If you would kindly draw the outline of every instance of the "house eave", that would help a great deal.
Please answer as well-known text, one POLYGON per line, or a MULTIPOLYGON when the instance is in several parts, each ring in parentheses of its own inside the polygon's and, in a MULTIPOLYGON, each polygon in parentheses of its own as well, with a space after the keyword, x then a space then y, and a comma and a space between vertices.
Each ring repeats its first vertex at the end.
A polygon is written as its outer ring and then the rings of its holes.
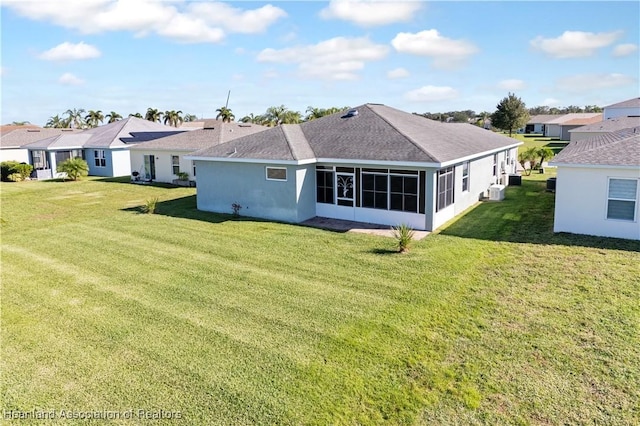
POLYGON ((636 170, 640 172, 640 165, 618 165, 596 164, 573 163, 555 162, 549 162, 549 166, 561 168, 561 167, 574 168, 602 169, 615 169, 636 170))
POLYGON ((482 152, 451 160, 440 163, 439 167, 446 167, 475 159, 507 150, 515 148, 523 144, 525 142, 519 141, 515 142, 515 143, 498 148, 493 149, 482 152))

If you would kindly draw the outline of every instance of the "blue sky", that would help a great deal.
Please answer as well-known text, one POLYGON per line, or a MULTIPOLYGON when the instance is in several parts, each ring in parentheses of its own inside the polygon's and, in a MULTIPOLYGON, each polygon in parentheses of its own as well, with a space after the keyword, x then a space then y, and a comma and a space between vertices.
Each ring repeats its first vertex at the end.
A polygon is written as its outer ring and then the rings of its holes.
POLYGON ((512 91, 530 106, 606 105, 639 96, 640 59, 638 50, 640 2, 419 2, 350 1, 198 2, 178 0, 59 0, 55 1, 1 0, 1 124, 26 120, 43 126, 48 118, 72 108, 113 110, 125 116, 152 107, 163 111, 172 109, 212 118, 231 90, 229 106, 238 119, 249 113, 262 114, 268 106, 281 105, 304 113, 307 107, 355 106, 368 102, 381 103, 410 112, 438 112, 467 109, 493 112, 498 101, 512 91))

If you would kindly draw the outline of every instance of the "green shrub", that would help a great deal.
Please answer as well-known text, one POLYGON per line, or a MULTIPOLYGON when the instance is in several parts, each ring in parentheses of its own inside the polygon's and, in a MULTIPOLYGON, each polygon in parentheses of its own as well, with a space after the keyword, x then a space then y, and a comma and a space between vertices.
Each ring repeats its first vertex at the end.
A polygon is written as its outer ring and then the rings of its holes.
POLYGON ((178 178, 178 180, 186 181, 189 180, 189 174, 186 172, 180 172, 176 175, 178 178))
POLYGON ((1 179, 4 181, 19 181, 24 180, 29 177, 34 167, 26 163, 20 163, 16 161, 6 161, 1 163, 0 164, 0 169, 1 179))
POLYGON ((396 239, 398 250, 401 253, 407 252, 412 241, 415 233, 413 229, 409 226, 405 224, 401 224, 395 227, 392 227, 393 237, 396 239))
POLYGON ((154 214, 157 206, 158 201, 158 197, 154 197, 156 198, 148 199, 146 200, 144 205, 141 207, 141 211, 144 213, 150 214, 154 214))
POLYGON ((80 158, 73 158, 60 163, 57 167, 58 172, 66 173, 67 177, 72 180, 77 180, 81 177, 88 175, 89 169, 88 165, 86 161, 80 158))

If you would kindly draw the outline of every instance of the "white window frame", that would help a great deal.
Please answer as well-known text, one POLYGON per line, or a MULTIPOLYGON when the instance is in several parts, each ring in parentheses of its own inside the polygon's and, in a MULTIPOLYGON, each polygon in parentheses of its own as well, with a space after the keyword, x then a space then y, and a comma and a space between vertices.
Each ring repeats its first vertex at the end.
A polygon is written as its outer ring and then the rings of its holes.
POLYGON ((287 168, 285 167, 271 167, 267 166, 266 168, 265 166, 265 174, 266 180, 283 182, 287 181, 287 168), (269 171, 272 170, 283 170, 285 171, 285 175, 284 179, 278 178, 270 178, 269 175, 269 171))
POLYGON ((462 163, 462 192, 469 192, 470 190, 470 166, 471 162, 470 161, 466 161, 462 163), (466 175, 465 172, 465 164, 466 166, 466 175), (466 180, 466 189, 465 186, 465 178, 466 180))
POLYGON ((608 177, 607 184, 607 202, 605 208, 605 219, 609 221, 617 221, 629 223, 633 223, 637 222, 638 193, 640 186, 640 179, 637 179, 625 177, 608 177), (611 180, 623 180, 636 181, 636 191, 634 199, 615 198, 609 197, 610 190, 611 180), (633 219, 629 219, 611 218, 608 215, 609 205, 609 201, 613 201, 618 201, 633 202, 634 207, 633 210, 633 219))
POLYGON ((498 176, 498 153, 495 153, 493 156, 493 176, 496 177, 498 176))
POLYGON ((180 157, 177 155, 171 155, 171 159, 172 173, 177 176, 180 171, 180 157), (177 170, 176 168, 177 166, 177 170))
POLYGON ((195 161, 192 160, 192 167, 193 177, 196 177, 196 165, 195 161))
POLYGON ((94 149, 94 163, 95 167, 104 168, 106 167, 106 159, 105 150, 100 150, 96 149, 95 151, 94 149))

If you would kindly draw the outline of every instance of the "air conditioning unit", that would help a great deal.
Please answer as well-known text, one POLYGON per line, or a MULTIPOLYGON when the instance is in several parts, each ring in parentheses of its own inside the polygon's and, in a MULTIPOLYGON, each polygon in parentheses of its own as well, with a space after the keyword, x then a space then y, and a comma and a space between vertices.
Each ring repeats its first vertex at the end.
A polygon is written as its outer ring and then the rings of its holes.
POLYGON ((489 189, 489 200, 494 201, 501 201, 504 199, 505 191, 505 186, 503 185, 491 185, 489 189))

